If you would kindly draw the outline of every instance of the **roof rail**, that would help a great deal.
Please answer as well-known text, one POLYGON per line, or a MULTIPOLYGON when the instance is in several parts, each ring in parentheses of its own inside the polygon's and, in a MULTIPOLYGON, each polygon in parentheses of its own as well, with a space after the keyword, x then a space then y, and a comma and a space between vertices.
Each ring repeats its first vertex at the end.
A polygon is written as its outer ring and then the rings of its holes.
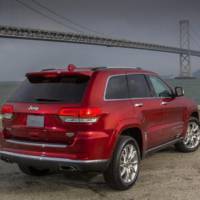
MULTIPOLYGON (((77 67, 74 69, 82 70, 86 70, 97 71, 107 69, 133 69, 142 70, 142 68, 140 67, 127 67, 113 66, 101 66, 99 67, 77 67)), ((54 68, 47 68, 45 69, 40 70, 42 71, 46 71, 57 70, 54 68)))
POLYGON ((108 68, 106 66, 102 66, 100 67, 95 67, 90 70, 95 71, 106 69, 108 68))
POLYGON ((42 71, 46 71, 55 70, 55 68, 47 68, 45 69, 40 70, 42 71))
POLYGON ((142 68, 140 67, 129 67, 115 66, 109 66, 106 68, 111 69, 133 69, 142 70, 142 68))
POLYGON ((140 67, 128 67, 114 66, 104 66, 100 67, 95 67, 90 69, 93 71, 94 71, 106 69, 133 69, 142 70, 142 68, 140 67))

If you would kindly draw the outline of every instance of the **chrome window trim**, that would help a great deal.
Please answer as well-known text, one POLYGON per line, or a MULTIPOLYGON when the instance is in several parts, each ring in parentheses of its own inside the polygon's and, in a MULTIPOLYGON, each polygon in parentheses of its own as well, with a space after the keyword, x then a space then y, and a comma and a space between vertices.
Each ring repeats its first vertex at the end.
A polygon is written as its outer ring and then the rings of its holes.
POLYGON ((149 99, 155 99, 159 100, 160 98, 160 100, 165 99, 167 98, 161 97, 145 97, 143 98, 132 98, 118 99, 104 99, 104 101, 123 101, 132 100, 136 100, 149 99))
MULTIPOLYGON (((109 80, 114 77, 122 76, 126 76, 126 74, 113 74, 115 75, 111 75, 107 77, 106 84, 104 90, 104 99, 103 97, 104 101, 111 100, 113 99, 106 99, 106 94, 109 80)), ((125 100, 128 98, 123 98, 121 99, 117 99, 120 100, 125 100)), ((114 98, 113 100, 115 100, 114 98)))
POLYGON ((122 101, 133 100, 148 99, 166 99, 163 97, 155 97, 157 96, 153 97, 149 97, 137 98, 133 98, 129 97, 131 98, 114 99, 106 99, 106 93, 108 85, 109 80, 113 77, 120 76, 135 75, 145 75, 143 76, 147 75, 143 73, 127 73, 125 74, 117 74, 108 76, 108 78, 107 78, 105 87, 104 92, 104 96, 103 100, 106 101, 122 101))
POLYGON ((5 140, 7 143, 16 144, 23 145, 32 146, 36 146, 44 148, 47 147, 61 148, 65 148, 68 146, 65 144, 53 144, 49 143, 35 142, 23 141, 22 139, 22 141, 11 139, 7 139, 5 140))

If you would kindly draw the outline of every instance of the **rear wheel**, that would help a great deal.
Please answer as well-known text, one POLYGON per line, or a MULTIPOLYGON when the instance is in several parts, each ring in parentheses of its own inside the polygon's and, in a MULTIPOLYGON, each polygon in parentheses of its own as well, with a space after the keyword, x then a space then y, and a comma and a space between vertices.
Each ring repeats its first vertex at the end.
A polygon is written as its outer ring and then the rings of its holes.
POLYGON ((176 149, 182 152, 192 152, 197 150, 200 144, 200 124, 198 119, 193 117, 191 117, 188 124, 187 131, 185 138, 182 141, 175 144, 176 149))
POLYGON ((104 177, 106 181, 112 188, 120 190, 124 190, 130 188, 136 182, 139 172, 139 167, 140 157, 139 148, 137 143, 132 137, 126 136, 120 136, 118 143, 114 152, 113 157, 110 164, 108 168, 104 173, 104 177))
POLYGON ((24 173, 31 176, 44 176, 52 173, 53 171, 53 170, 46 168, 39 168, 34 166, 30 166, 22 164, 18 164, 20 170, 24 173))

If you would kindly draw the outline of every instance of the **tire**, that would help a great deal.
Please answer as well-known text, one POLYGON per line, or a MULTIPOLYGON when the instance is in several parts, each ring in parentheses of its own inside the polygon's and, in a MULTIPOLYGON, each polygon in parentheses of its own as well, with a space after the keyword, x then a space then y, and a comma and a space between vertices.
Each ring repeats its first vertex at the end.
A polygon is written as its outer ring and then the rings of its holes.
POLYGON ((53 171, 53 170, 45 168, 39 168, 32 166, 30 166, 22 164, 18 164, 19 169, 25 174, 32 176, 43 176, 48 175, 54 172, 53 171))
POLYGON ((181 141, 175 144, 175 147, 178 151, 187 153, 188 152, 192 152, 196 151, 199 147, 200 143, 200 124, 198 119, 194 117, 191 117, 188 123, 187 132, 185 138, 181 141))
POLYGON ((136 140, 129 136, 120 136, 114 152, 113 155, 112 159, 108 167, 104 173, 104 178, 108 185, 112 188, 118 190, 125 190, 129 188, 134 185, 137 179, 139 172, 140 157, 140 153, 138 145, 136 141, 136 140), (130 152, 132 151, 133 152, 128 155, 131 156, 129 160, 128 162, 127 159, 126 152, 130 152), (129 179, 126 179, 128 174, 129 172, 129 179))

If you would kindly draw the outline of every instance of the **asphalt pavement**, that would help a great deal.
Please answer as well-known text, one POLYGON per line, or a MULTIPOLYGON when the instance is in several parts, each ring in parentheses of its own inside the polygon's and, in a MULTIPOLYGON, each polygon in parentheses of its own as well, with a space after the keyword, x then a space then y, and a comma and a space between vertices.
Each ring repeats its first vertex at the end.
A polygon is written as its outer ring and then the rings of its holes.
POLYGON ((91 173, 64 172, 44 177, 31 177, 20 172, 16 164, 8 164, 0 161, 0 200, 78 200, 98 200, 102 199, 119 200, 193 200, 200 200, 200 149, 196 152, 187 154, 185 153, 176 152, 173 148, 168 148, 168 149, 158 152, 149 156, 142 161, 140 175, 136 185, 126 191, 115 191, 109 188, 105 183, 102 175, 91 173))

